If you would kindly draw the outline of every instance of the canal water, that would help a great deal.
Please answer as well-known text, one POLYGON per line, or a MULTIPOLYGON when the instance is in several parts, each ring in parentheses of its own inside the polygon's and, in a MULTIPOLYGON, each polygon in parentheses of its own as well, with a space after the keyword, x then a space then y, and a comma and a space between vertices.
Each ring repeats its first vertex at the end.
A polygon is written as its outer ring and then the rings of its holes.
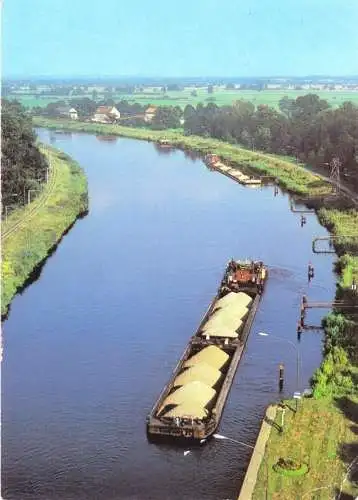
MULTIPOLYGON (((215 293, 226 264, 231 257, 262 259, 269 267, 269 280, 225 409, 219 432, 228 437, 254 445, 266 405, 280 397, 277 385, 279 362, 285 363, 284 397, 296 391, 296 348, 283 339, 289 340, 299 347, 301 355, 299 390, 309 387, 309 379, 321 359, 322 333, 305 331, 298 345, 296 335, 300 298, 305 292, 310 300, 332 300, 335 290, 332 255, 312 255, 312 237, 327 234, 314 215, 307 215, 307 225, 300 227, 299 215, 290 212, 288 196, 281 193, 275 197, 272 188, 245 188, 216 172, 210 172, 201 161, 181 151, 161 151, 151 143, 121 138, 103 138, 85 134, 66 134, 39 130, 40 138, 73 156, 84 167, 89 183, 90 210, 87 217, 78 221, 46 263, 38 279, 13 301, 9 318, 3 325, 4 355, 2 370, 2 496, 7 499, 65 500, 164 499, 235 499, 239 491, 250 456, 250 450, 230 442, 214 440, 184 456, 183 450, 172 446, 148 444, 145 431, 146 417, 215 293), (313 262, 316 274, 311 284, 307 283, 307 264, 313 262), (259 336, 261 331, 284 339, 259 336)), ((319 324, 323 310, 309 312, 309 322, 319 324)))

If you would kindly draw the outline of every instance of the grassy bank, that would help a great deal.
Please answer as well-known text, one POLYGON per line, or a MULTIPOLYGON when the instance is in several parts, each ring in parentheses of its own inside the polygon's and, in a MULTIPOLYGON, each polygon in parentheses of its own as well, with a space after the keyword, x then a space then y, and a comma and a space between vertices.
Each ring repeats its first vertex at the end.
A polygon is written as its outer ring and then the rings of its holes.
MULTIPOLYGON (((302 400, 297 414, 286 408, 284 420, 284 430, 282 434, 273 426, 265 455, 268 466, 268 500, 328 500, 335 498, 334 493, 338 492, 346 471, 343 462, 350 463, 353 459, 357 450, 356 435, 358 428, 354 414, 358 407, 358 399, 353 397, 341 397, 334 400, 316 400, 311 398, 302 400), (288 477, 277 473, 272 468, 277 462, 280 457, 289 458, 308 465, 309 469, 308 473, 300 477, 288 477)), ((262 463, 253 496, 253 500, 261 500, 265 498, 265 492, 267 484, 266 468, 262 463)), ((343 490, 347 496, 342 495, 342 499, 354 498, 358 491, 351 483, 344 481, 343 490)), ((281 411, 277 410, 276 425, 281 426, 281 411)), ((295 402, 291 401, 287 405, 294 409, 295 402)))
MULTIPOLYGON (((358 431, 358 327, 356 309, 344 309, 330 313, 324 320, 325 333, 323 345, 323 361, 312 377, 313 391, 313 399, 302 399, 297 415, 286 409, 285 428, 282 434, 273 426, 266 448, 265 459, 261 465, 253 496, 254 500, 265 498, 264 493, 267 482, 265 461, 269 466, 269 499, 292 500, 310 499, 321 500, 331 500, 342 489, 341 499, 352 500, 358 495, 358 462, 350 475, 346 477, 348 467, 358 455, 357 435, 358 431), (289 458, 309 464, 309 471, 304 477, 288 477, 277 474, 272 467, 281 458, 289 458)), ((346 303, 358 305, 358 297, 350 290, 353 278, 358 279, 358 262, 357 251, 351 239, 339 238, 336 248, 340 256, 337 267, 340 275, 336 297, 346 303), (346 253, 349 249, 352 253, 346 253)), ((321 209, 319 213, 321 221, 334 235, 357 234, 357 212, 321 209)), ((281 412, 278 412, 277 425, 281 420, 281 412)), ((289 406, 295 406, 292 401, 289 406)))
MULTIPOLYGON (((325 332, 323 347, 323 361, 312 377, 313 398, 302 400, 297 414, 287 409, 283 434, 273 427, 266 447, 265 458, 261 465, 253 496, 253 500, 260 500, 264 497, 267 481, 267 462, 269 474, 269 499, 296 500, 306 499, 325 500, 336 498, 341 488, 342 494, 341 499, 352 500, 358 495, 358 462, 351 474, 347 476, 348 467, 358 455, 357 435, 358 431, 358 326, 356 309, 344 309, 330 313, 323 321, 325 332), (286 477, 275 472, 272 467, 281 458, 289 458, 309 464, 309 471, 304 477, 286 477)), ((323 209, 319 211, 320 222, 339 238, 334 245, 340 257, 336 267, 340 275, 336 297, 348 304, 358 305, 358 296, 351 291, 351 285, 354 278, 358 281, 358 271, 357 240, 358 234, 357 211, 351 210, 345 211, 323 209), (355 238, 345 238, 346 234, 354 234, 355 238)), ((281 421, 280 411, 275 422, 279 425, 281 421)), ((290 401, 289 406, 294 407, 294 403, 290 401)))
POLYGON ((307 195, 318 196, 331 193, 332 189, 329 183, 323 180, 318 176, 293 163, 287 159, 282 159, 274 155, 250 151, 215 139, 196 136, 186 136, 180 131, 171 130, 155 131, 148 129, 134 128, 117 125, 111 125, 76 122, 68 120, 49 119, 42 117, 34 117, 33 122, 35 126, 72 131, 80 131, 98 134, 114 135, 151 141, 157 141, 164 138, 170 141, 172 146, 205 154, 209 152, 217 154, 225 161, 233 165, 238 165, 251 171, 258 171, 264 175, 271 175, 277 177, 280 183, 285 189, 303 196, 307 195))
POLYGON ((354 279, 358 284, 358 211, 353 209, 344 211, 338 210, 321 209, 318 213, 320 222, 336 237, 334 244, 337 252, 340 256, 338 263, 338 271, 340 275, 339 285, 342 291, 348 290, 354 279))
POLYGON ((322 209, 318 213, 320 221, 336 238, 335 245, 339 253, 353 253, 358 254, 358 211, 353 209, 344 211, 340 210, 322 209))
POLYGON ((88 206, 87 191, 87 181, 81 168, 65 154, 47 147, 46 152, 42 146, 41 151, 49 158, 51 166, 49 181, 35 200, 27 206, 13 212, 2 225, 2 275, 1 312, 2 316, 7 312, 9 304, 16 293, 24 284, 33 271, 47 256, 49 252, 59 241, 64 233, 74 222, 78 216, 86 211, 88 206))

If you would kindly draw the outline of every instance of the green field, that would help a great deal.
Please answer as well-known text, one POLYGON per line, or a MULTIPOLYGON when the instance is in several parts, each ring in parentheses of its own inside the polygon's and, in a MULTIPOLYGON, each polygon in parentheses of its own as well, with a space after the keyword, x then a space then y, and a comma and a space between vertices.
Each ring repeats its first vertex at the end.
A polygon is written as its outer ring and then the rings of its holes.
MULTIPOLYGON (((229 90, 221 89, 215 90, 213 94, 208 94, 206 87, 197 89, 197 98, 191 95, 193 88, 187 88, 182 91, 169 91, 165 94, 160 91, 155 92, 154 89, 148 88, 143 92, 129 95, 117 94, 113 94, 113 99, 117 101, 124 99, 130 102, 137 102, 144 105, 149 104, 179 106, 183 108, 188 104, 197 105, 199 102, 206 103, 210 100, 220 106, 225 105, 230 105, 235 101, 241 99, 252 102, 254 105, 264 104, 277 107, 280 100, 284 95, 293 98, 311 93, 317 94, 322 98, 327 100, 333 107, 337 107, 345 101, 351 101, 358 105, 358 91, 346 92, 348 91, 315 91, 303 90, 299 91, 291 90, 266 90, 262 91, 246 90, 229 90)), ((54 96, 37 98, 33 95, 19 95, 9 97, 16 98, 27 107, 40 106, 45 106, 50 102, 69 99, 68 97, 58 96, 54 96)), ((98 100, 102 99, 104 95, 98 94, 98 100)), ((73 98, 85 97, 86 96, 74 96, 73 98)), ((92 97, 87 93, 86 97, 92 97)))
POLYGON ((45 96, 40 98, 34 97, 36 96, 30 95, 15 94, 7 97, 10 100, 15 99, 24 105, 25 107, 30 108, 35 106, 39 106, 44 107, 49 103, 54 102, 58 100, 63 100, 63 97, 53 96, 49 97, 45 96))

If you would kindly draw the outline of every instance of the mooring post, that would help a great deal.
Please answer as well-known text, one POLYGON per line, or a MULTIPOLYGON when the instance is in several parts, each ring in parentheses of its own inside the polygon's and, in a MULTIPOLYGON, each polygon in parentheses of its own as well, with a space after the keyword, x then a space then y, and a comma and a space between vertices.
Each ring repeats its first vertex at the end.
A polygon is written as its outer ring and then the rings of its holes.
POLYGON ((282 392, 284 384, 284 365, 281 363, 279 366, 279 391, 282 392))
POLYGON ((297 338, 299 342, 301 339, 302 327, 300 322, 298 322, 297 325, 297 338))
MULTIPOLYGON (((300 310, 300 322, 299 326, 301 327, 301 332, 304 327, 305 311, 305 306, 307 302, 307 299, 305 295, 303 295, 302 298, 300 310)), ((298 332, 299 334, 299 331, 298 332)))
POLYGON ((310 281, 314 276, 314 268, 312 264, 310 262, 308 265, 308 280, 310 281))

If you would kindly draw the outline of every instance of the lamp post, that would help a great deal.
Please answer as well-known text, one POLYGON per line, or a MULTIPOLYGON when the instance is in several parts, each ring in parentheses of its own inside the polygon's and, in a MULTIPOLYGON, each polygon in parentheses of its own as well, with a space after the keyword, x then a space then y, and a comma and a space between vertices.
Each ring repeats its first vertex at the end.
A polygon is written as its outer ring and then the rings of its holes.
POLYGON ((298 391, 300 383, 300 353, 298 347, 291 341, 290 340, 275 336, 276 335, 269 334, 265 332, 259 332, 258 335, 266 337, 270 337, 276 340, 277 340, 289 343, 292 347, 293 346, 296 351, 297 356, 296 363, 296 391, 298 391))

